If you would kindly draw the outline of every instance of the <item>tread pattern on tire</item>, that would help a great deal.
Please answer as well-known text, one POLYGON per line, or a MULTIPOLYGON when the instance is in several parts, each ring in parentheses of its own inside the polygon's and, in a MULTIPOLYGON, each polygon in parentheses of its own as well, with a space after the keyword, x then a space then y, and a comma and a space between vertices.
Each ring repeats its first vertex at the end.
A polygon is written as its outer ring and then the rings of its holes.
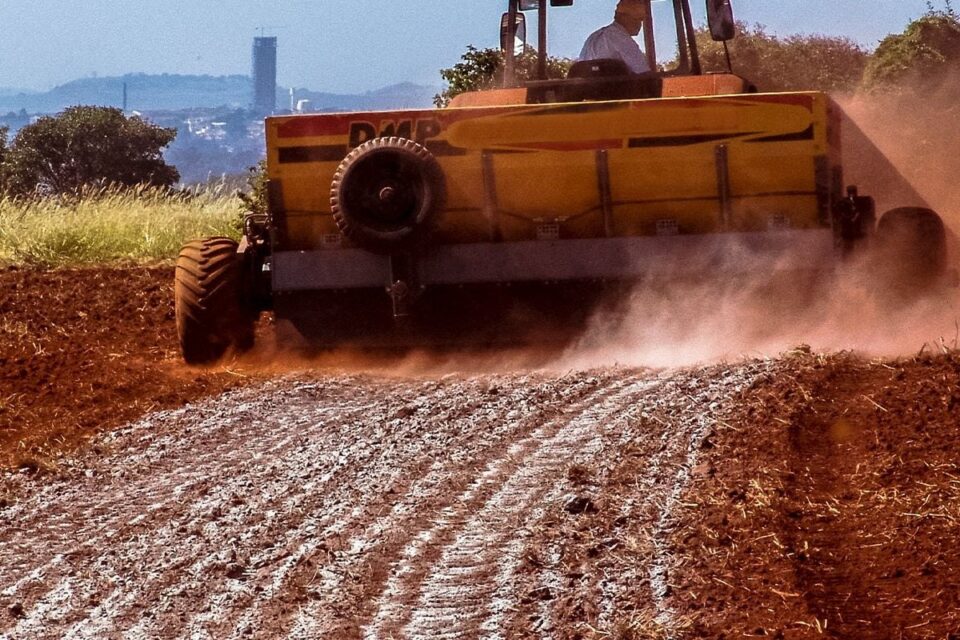
POLYGON ((353 149, 342 161, 335 172, 331 185, 330 200, 332 215, 339 230, 346 238, 365 248, 382 253, 387 253, 406 250, 423 241, 435 227, 445 206, 446 196, 445 182, 441 167, 431 152, 422 145, 412 140, 395 136, 374 138, 353 149), (361 158, 371 153, 386 149, 409 154, 420 162, 425 177, 431 190, 432 205, 415 226, 392 232, 378 232, 357 223, 343 207, 342 189, 349 170, 361 158))
POLYGON ((182 248, 177 261, 175 273, 175 310, 177 330, 183 357, 188 364, 209 364, 218 360, 231 348, 244 351, 252 346, 254 317, 244 309, 241 298, 242 284, 241 262, 237 253, 238 243, 228 237, 213 237, 190 242, 182 248))

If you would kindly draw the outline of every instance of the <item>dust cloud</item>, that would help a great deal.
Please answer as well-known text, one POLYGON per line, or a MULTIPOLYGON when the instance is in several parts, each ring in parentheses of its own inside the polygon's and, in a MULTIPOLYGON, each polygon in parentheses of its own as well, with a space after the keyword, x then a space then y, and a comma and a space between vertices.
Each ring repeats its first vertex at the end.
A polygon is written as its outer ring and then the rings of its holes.
POLYGON ((241 375, 251 371, 261 375, 280 375, 294 371, 319 370, 339 374, 367 374, 391 378, 432 378, 447 376, 486 374, 542 370, 554 370, 563 347, 546 345, 507 347, 416 348, 376 349, 348 345, 335 348, 315 348, 288 335, 279 338, 270 330, 262 332, 255 348, 247 353, 227 359, 230 365, 219 364, 218 368, 234 366, 241 375))
POLYGON ((277 375, 292 371, 319 370, 340 374, 368 374, 385 377, 422 378, 532 371, 566 371, 613 367, 669 368, 761 357, 774 357, 802 346, 819 352, 852 351, 876 357, 914 356, 921 352, 935 353, 960 347, 960 290, 948 287, 908 302, 892 300, 872 283, 868 265, 860 265, 814 281, 788 273, 776 276, 764 271, 727 280, 686 281, 636 287, 618 306, 595 313, 584 330, 567 345, 552 344, 514 347, 418 348, 401 352, 348 347, 310 351, 271 337, 237 362, 240 369, 277 375))
POLYGON ((559 362, 569 367, 583 368, 613 364, 655 367, 673 367, 757 357, 772 357, 799 347, 822 351, 854 351, 870 356, 905 356, 957 347, 960 294, 955 288, 908 303, 894 304, 868 283, 863 272, 842 273, 815 284, 799 281, 794 289, 789 282, 770 284, 768 273, 758 273, 731 282, 677 283, 670 285, 636 288, 622 314, 597 314, 589 328, 559 362))
POLYGON ((489 374, 528 371, 560 371, 602 368, 614 366, 666 368, 773 356, 807 345, 815 351, 854 351, 869 356, 885 357, 914 356, 921 352, 934 353, 960 346, 960 291, 952 289, 895 308, 857 276, 843 275, 817 285, 800 284, 803 295, 783 284, 773 293, 764 273, 735 282, 674 283, 668 286, 637 287, 618 311, 602 311, 593 316, 586 329, 567 346, 549 345, 451 349, 419 348, 401 352, 345 347, 323 350, 307 350, 300 346, 277 343, 271 338, 226 366, 244 372, 275 375, 304 370, 319 370, 339 374, 368 374, 386 377, 407 378, 489 374))
MULTIPOLYGON (((825 281, 813 283, 801 280, 772 283, 770 273, 759 268, 734 281, 686 282, 636 288, 622 314, 597 314, 588 330, 562 361, 577 367, 614 362, 631 365, 674 366, 758 356, 772 356, 802 344, 821 351, 853 350, 869 356, 905 356, 956 348, 960 334, 960 289, 948 288, 929 296, 897 301, 878 294, 875 265, 863 264, 844 269, 825 281)), ((843 112, 845 183, 859 185, 861 194, 876 197, 878 217, 894 207, 926 205, 939 212, 948 228, 951 269, 959 266, 956 236, 960 226, 960 113, 954 90, 944 89, 934 95, 908 90, 895 95, 860 95, 836 99, 843 112)))
MULTIPOLYGON (((944 89, 926 96, 917 91, 888 95, 860 95, 838 99, 839 104, 853 125, 859 128, 876 147, 955 232, 960 231, 960 118, 960 89, 944 89)), ((862 150, 844 139, 847 181, 860 183, 882 195, 890 195, 895 201, 897 194, 889 194, 873 173, 874 166, 857 157, 862 150)), ((899 204, 892 202, 885 206, 878 198, 878 210, 883 211, 899 204)), ((960 76, 954 83, 960 88, 960 76)))

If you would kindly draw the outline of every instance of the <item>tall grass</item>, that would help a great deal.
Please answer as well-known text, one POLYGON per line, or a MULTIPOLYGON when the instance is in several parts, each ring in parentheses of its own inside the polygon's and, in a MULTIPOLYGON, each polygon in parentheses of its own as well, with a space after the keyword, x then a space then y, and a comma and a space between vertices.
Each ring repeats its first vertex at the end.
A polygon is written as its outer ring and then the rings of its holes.
POLYGON ((73 198, 50 198, 35 200, 22 200, 0 197, 0 265, 77 266, 108 263, 143 263, 174 260, 183 242, 194 238, 215 235, 238 236, 239 199, 225 188, 213 187, 176 193, 158 189, 140 188, 125 190, 91 190, 73 198))

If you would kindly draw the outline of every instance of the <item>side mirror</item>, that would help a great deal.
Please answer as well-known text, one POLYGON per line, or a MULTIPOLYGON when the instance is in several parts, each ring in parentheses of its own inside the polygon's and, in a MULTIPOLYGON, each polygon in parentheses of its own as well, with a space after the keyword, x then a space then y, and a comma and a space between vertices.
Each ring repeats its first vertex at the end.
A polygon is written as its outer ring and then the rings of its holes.
POLYGON ((714 41, 727 41, 733 39, 736 34, 736 29, 731 2, 731 0, 706 0, 708 22, 711 34, 714 41))
POLYGON ((521 13, 516 13, 516 20, 512 29, 510 24, 509 13, 504 13, 501 19, 500 34, 500 42, 501 48, 504 52, 508 51, 510 38, 513 38, 514 46, 514 56, 521 56, 525 52, 527 35, 526 34, 526 23, 525 16, 521 13))

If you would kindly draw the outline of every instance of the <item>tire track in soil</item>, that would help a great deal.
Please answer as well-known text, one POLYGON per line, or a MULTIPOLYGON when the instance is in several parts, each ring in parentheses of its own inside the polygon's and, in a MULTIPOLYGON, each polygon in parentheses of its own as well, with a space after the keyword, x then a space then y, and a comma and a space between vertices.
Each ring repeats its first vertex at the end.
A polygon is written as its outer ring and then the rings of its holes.
MULTIPOLYGON (((191 490, 198 484, 203 491, 203 481, 188 480, 181 484, 168 480, 155 481, 157 477, 166 478, 168 470, 152 468, 147 476, 147 483, 159 485, 159 493, 173 485, 172 491, 159 502, 150 502, 157 499, 157 494, 144 487, 144 477, 139 478, 128 486, 119 498, 107 500, 87 509, 80 507, 80 513, 73 518, 74 530, 70 531, 70 521, 58 525, 56 529, 78 540, 85 540, 79 546, 58 554, 39 572, 49 581, 52 568, 62 569, 59 577, 73 572, 74 562, 67 562, 65 558, 82 558, 94 552, 105 536, 113 545, 116 540, 130 540, 147 534, 154 535, 159 532, 152 530, 153 521, 161 518, 175 508, 170 506, 180 500, 183 494, 194 499, 191 515, 204 511, 207 506, 200 494, 191 497, 191 490), (103 516, 108 509, 121 513, 104 521, 103 516), (76 525, 77 520, 94 524, 76 525)), ((18 582, 4 590, 3 596, 17 596, 23 584, 18 582)), ((58 537, 41 540, 45 545, 55 545, 67 541, 58 537)), ((88 483, 91 492, 97 492, 100 487, 95 483, 88 483)), ((36 604, 42 604, 46 598, 40 594, 36 604)), ((30 624, 35 622, 28 617, 21 624, 30 624)), ((172 524, 168 523, 158 531, 162 532, 172 524)), ((50 592, 50 598, 61 591, 55 590, 50 592)), ((28 597, 23 604, 31 605, 28 597)), ((112 603, 108 595, 107 602, 112 603)), ((174 472, 173 477, 180 475, 174 472)))
MULTIPOLYGON (((18 524, 0 533, 0 552, 14 561, 0 568, 0 585, 6 586, 6 601, 15 601, 25 612, 17 621, 0 620, 2 638, 67 637, 161 637, 225 637, 231 629, 244 632, 243 622, 264 623, 262 637, 273 637, 278 621, 243 612, 281 608, 301 595, 284 573, 297 574, 311 548, 326 544, 328 536, 354 520, 363 522, 397 498, 364 503, 380 483, 414 482, 418 458, 433 461, 439 448, 483 440, 483 422, 473 414, 486 412, 487 423, 522 419, 543 410, 556 411, 573 397, 591 391, 594 385, 578 383, 578 375, 549 381, 537 376, 516 376, 460 382, 390 382, 355 379, 337 383, 284 381, 229 395, 219 401, 151 417, 112 439, 115 452, 91 461, 81 473, 30 493, 29 485, 19 488, 27 495, 15 506, 0 512, 2 520, 18 524), (492 396, 488 389, 497 383, 507 390, 492 396), (305 461, 312 457, 322 461, 312 467, 305 461), (421 420, 408 418, 417 412, 427 416, 421 420), (242 569, 231 577, 231 563, 242 569), (27 555, 27 539, 35 542, 27 555)), ((509 437, 508 430, 497 433, 487 444, 509 437)), ((460 462, 465 467, 472 453, 465 453, 460 462)))
POLYGON ((855 476, 854 467, 866 458, 856 453, 851 443, 837 432, 848 414, 855 414, 868 403, 869 382, 861 370, 841 377, 832 372, 818 379, 807 393, 808 403, 791 421, 788 433, 791 455, 788 460, 789 473, 785 484, 789 505, 781 515, 784 543, 791 551, 798 588, 818 624, 822 624, 827 636, 841 638, 887 638, 900 626, 880 607, 875 606, 878 594, 871 592, 875 586, 867 581, 861 568, 849 559, 862 542, 862 533, 852 527, 851 518, 840 508, 815 510, 812 505, 829 505, 832 500, 840 507, 842 493, 849 488, 843 479, 855 476))
MULTIPOLYGON (((523 439, 514 440, 505 453, 487 460, 480 473, 471 475, 469 483, 459 493, 449 497, 441 510, 408 536, 410 540, 391 565, 390 577, 374 603, 374 615, 363 635, 368 638, 397 636, 420 608, 416 606, 422 590, 438 587, 430 584, 430 578, 447 579, 453 574, 460 574, 455 580, 457 585, 473 584, 479 588, 488 589, 490 576, 481 573, 487 554, 503 553, 502 544, 504 529, 514 534, 521 523, 523 513, 518 495, 525 488, 527 502, 548 478, 541 477, 549 466, 541 455, 547 447, 553 455, 550 468, 566 464, 569 448, 561 450, 558 445, 566 436, 573 445, 571 431, 581 435, 584 430, 595 426, 601 413, 605 417, 615 410, 608 407, 612 402, 618 409, 637 383, 630 378, 619 380, 570 408, 564 415, 540 425, 523 439), (459 564, 446 557, 458 548, 463 550, 459 564), (522 488, 509 488, 511 479, 522 488), (505 512, 512 507, 512 519, 505 512), (580 430, 572 426, 580 420, 580 430), (522 487, 523 478, 530 486, 522 487)), ((443 630, 434 628, 413 631, 414 635, 432 637, 443 630)), ((474 599, 468 594, 461 594, 460 605, 469 607, 474 599)), ((461 621, 455 623, 468 631, 470 627, 461 621)))
MULTIPOLYGON (((351 514, 330 524, 315 536, 317 542, 306 544, 295 557, 299 560, 288 563, 286 570, 242 616, 233 626, 233 637, 242 636, 245 629, 260 629, 269 627, 278 635, 296 623, 289 620, 294 609, 307 609, 299 602, 306 594, 315 602, 324 601, 324 611, 334 606, 341 581, 330 574, 355 574, 362 569, 362 559, 368 555, 369 548, 377 545, 388 525, 380 514, 386 510, 391 514, 403 510, 404 500, 396 501, 399 496, 405 496, 407 510, 420 502, 430 500, 429 494, 415 489, 426 484, 441 470, 447 475, 458 469, 455 463, 436 460, 436 451, 424 447, 414 438, 407 443, 396 460, 382 461, 368 483, 356 490, 354 499, 356 506, 351 514), (327 563, 323 569, 328 578, 323 586, 313 584, 313 576, 318 572, 315 563, 307 561, 307 555, 319 549, 327 563), (422 469, 428 465, 432 465, 431 471, 417 481, 413 470, 422 469), (336 566, 336 557, 349 559, 348 566, 336 566), (383 492, 379 487, 390 487, 389 491, 383 492), (279 593, 285 593, 282 598, 272 597, 279 593)), ((437 411, 438 402, 423 403, 432 410, 419 427, 431 438, 446 434, 446 448, 456 450, 467 448, 486 431, 477 414, 490 407, 471 398, 471 393, 463 394, 462 386, 450 391, 451 411, 437 411), (460 430, 459 425, 471 425, 460 430)), ((495 401, 495 416, 508 408, 511 397, 495 401)), ((523 402, 525 392, 512 398, 523 402)))
MULTIPOLYGON (((223 476, 230 478, 218 491, 196 503, 183 518, 172 521, 154 536, 155 541, 171 539, 184 530, 202 530, 203 543, 177 547, 177 553, 156 568, 150 579, 125 592, 122 603, 103 603, 103 609, 111 611, 114 618, 121 618, 144 599, 144 593, 160 594, 160 604, 127 633, 132 637, 151 637, 157 628, 163 628, 165 618, 177 626, 183 624, 184 609, 170 605, 178 600, 189 601, 212 616, 222 609, 225 594, 238 595, 238 590, 230 588, 228 573, 247 571, 234 550, 237 531, 242 531, 247 545, 255 539, 283 539, 287 528, 296 518, 295 510, 299 507, 298 498, 322 487, 332 474, 346 464, 343 456, 332 462, 332 469, 316 480, 312 475, 302 477, 301 495, 288 497, 286 468, 301 468, 316 456, 315 448, 327 448, 336 434, 334 425, 351 419, 367 408, 344 403, 343 407, 311 415, 312 425, 302 420, 287 432, 291 434, 269 450, 242 464, 220 468, 223 476), (282 464, 258 465, 258 458, 268 457, 271 453, 282 454, 282 464), (179 573, 173 569, 181 569, 203 583, 181 583, 179 573), (304 445, 306 437, 315 438, 313 447, 304 445), (231 549, 226 553, 208 553, 212 549, 231 549), (254 486, 253 500, 240 497, 248 494, 254 486)), ((249 566, 258 567, 271 565, 282 552, 271 546, 250 559, 249 566)), ((187 628, 187 635, 204 634, 203 628, 193 628, 193 621, 187 628)), ((84 632, 89 636, 102 629, 95 627, 84 632)), ((266 423, 261 427, 274 428, 281 425, 266 423)))
MULTIPOLYGON (((360 440, 344 442, 343 435, 356 431, 363 432, 363 420, 353 420, 348 412, 325 427, 324 438, 305 443, 297 453, 285 452, 282 468, 272 485, 277 485, 276 495, 288 494, 281 507, 266 513, 279 513, 266 531, 252 536, 250 520, 235 522, 232 531, 246 531, 245 547, 266 546, 262 552, 239 558, 207 558, 205 569, 232 560, 241 573, 256 572, 256 576, 229 576, 227 571, 219 571, 191 589, 179 587, 164 595, 166 599, 185 599, 193 604, 188 609, 183 606, 170 607, 167 612, 168 624, 138 625, 131 631, 153 637, 157 628, 186 626, 185 634, 191 637, 225 637, 234 626, 241 630, 247 627, 235 621, 238 616, 277 594, 285 585, 285 575, 317 546, 312 534, 330 521, 344 522, 357 515, 361 498, 370 487, 360 487, 351 497, 332 506, 324 504, 324 496, 337 488, 334 481, 340 476, 349 477, 351 469, 366 469, 375 450, 360 440), (309 459, 323 451, 337 451, 336 459, 330 468, 312 468, 309 459), (300 486, 291 486, 291 479, 313 478, 319 474, 319 480, 310 479, 300 486), (245 587, 247 582, 257 582, 256 591, 245 587), (255 545, 261 539, 271 540, 269 545, 255 545), (322 517, 303 516, 312 512, 322 513, 322 517), (348 507, 354 503, 358 504, 348 516, 348 507)), ((433 393, 415 388, 408 391, 426 406, 440 407, 443 402, 441 388, 433 393)), ((194 570, 193 574, 204 575, 210 572, 194 570)), ((244 470, 238 469, 231 472, 243 476, 244 470)), ((370 413, 372 406, 366 406, 363 412, 370 413)), ((313 436, 308 430, 302 437, 313 436)))
MULTIPOLYGON (((506 637, 520 593, 522 559, 534 540, 535 526, 551 511, 561 510, 572 489, 562 478, 573 460, 604 461, 645 428, 644 412, 659 411, 689 391, 689 402, 712 401, 694 375, 614 370, 563 375, 533 374, 414 380, 316 376, 277 380, 177 411, 156 414, 101 442, 104 451, 62 478, 38 486, 21 478, 11 480, 20 502, 0 510, 0 606, 0 613, 15 603, 24 613, 0 618, 0 638, 126 638, 506 637)), ((675 465, 650 474, 649 502, 667 505, 679 471, 675 465)), ((659 439, 664 459, 685 455, 694 431, 671 440, 666 427, 642 437, 659 439)), ((557 573, 541 578, 553 585, 560 579, 557 573)))
MULTIPOLYGON (((524 557, 541 559, 524 567, 527 575, 518 575, 514 589, 523 600, 507 618, 505 636, 553 638, 559 619, 566 633, 561 637, 580 637, 576 631, 616 635, 616 618, 639 604, 623 590, 646 584, 650 597, 641 600, 641 612, 666 637, 683 637, 683 622, 670 603, 670 574, 679 560, 671 544, 671 534, 679 516, 677 509, 688 488, 702 448, 716 422, 723 419, 742 389, 769 367, 760 363, 739 368, 729 373, 709 370, 672 373, 654 393, 647 394, 624 430, 607 432, 602 448, 606 455, 585 463, 598 471, 588 484, 603 488, 628 455, 644 463, 629 475, 629 497, 616 510, 616 515, 600 516, 603 521, 613 523, 613 531, 597 533, 596 544, 615 542, 609 553, 591 554, 585 561, 567 559, 565 547, 575 532, 568 529, 576 524, 569 516, 563 517, 560 503, 545 503, 550 514, 541 529, 548 533, 530 538, 524 551, 524 557), (586 627, 560 617, 570 601, 591 602, 586 627), (621 552, 628 537, 630 562, 611 562, 611 558, 621 552), (563 580, 563 576, 581 576, 573 580, 563 580)), ((602 490, 599 499, 616 500, 620 494, 605 496, 602 490)))
MULTIPOLYGON (((211 520, 222 500, 223 492, 210 491, 211 482, 225 469, 242 468, 251 462, 247 449, 237 446, 237 440, 259 443, 265 455, 284 450, 297 435, 295 430, 266 431, 267 439, 249 414, 245 398, 259 393, 252 390, 226 400, 240 403, 235 411, 219 412, 212 421, 203 418, 204 409, 187 409, 158 416, 155 420, 201 418, 195 429, 185 429, 168 438, 151 441, 150 432, 154 425, 150 419, 131 429, 131 436, 143 431, 147 434, 133 440, 141 444, 149 442, 144 452, 127 459, 114 459, 87 476, 81 487, 67 487, 59 497, 41 496, 35 520, 24 522, 21 531, 52 531, 58 535, 34 536, 32 557, 49 549, 58 550, 53 562, 64 569, 56 574, 41 568, 38 574, 47 586, 57 578, 61 582, 46 594, 35 598, 21 598, 21 604, 28 613, 10 633, 32 638, 51 622, 48 611, 63 617, 65 587, 74 600, 82 605, 104 587, 113 589, 103 600, 96 598, 91 607, 101 620, 89 633, 83 632, 83 618, 67 632, 82 637, 95 637, 103 625, 105 612, 109 610, 111 619, 126 611, 115 609, 121 591, 128 602, 136 603, 153 578, 165 576, 163 564, 158 574, 127 588, 124 574, 137 568, 137 553, 131 558, 123 553, 128 546, 146 552, 153 551, 157 544, 183 532, 183 526, 211 520), (98 573, 92 580, 76 570, 83 560, 98 562, 98 573), (58 513, 71 516, 54 527, 42 522, 43 513, 58 513), (109 497, 86 507, 84 496, 106 493, 109 497), (114 550, 104 556, 93 558, 105 543, 114 550), (84 588, 74 596, 74 585, 84 579, 84 588), (179 519, 177 505, 191 505, 179 519), (111 510, 116 514, 106 520, 96 517, 111 510), (201 440, 208 450, 201 455, 196 453, 201 440), (63 562, 64 557, 74 557, 78 562, 63 562), (190 456, 186 462, 181 455, 185 450, 190 456), (68 508, 56 509, 66 502, 71 503, 68 508), (198 468, 206 470, 200 474, 191 470, 198 468), (99 574, 111 577, 105 582, 99 574)), ((168 565, 183 569, 190 546, 171 546, 168 565)), ((19 596, 17 583, 1 592, 8 597, 19 596)), ((323 414, 337 412, 336 406, 322 409, 323 414)), ((0 548, 7 556, 5 540, 0 548)), ((23 514, 14 512, 14 520, 23 514)))
POLYGON ((371 522, 360 536, 344 541, 342 546, 353 551, 325 569, 327 575, 321 584, 314 584, 312 602, 299 610, 289 630, 290 638, 312 638, 331 633, 353 637, 360 634, 358 619, 362 618, 387 578, 387 569, 410 541, 411 533, 419 532, 442 516, 453 496, 458 495, 473 479, 484 460, 499 459, 513 446, 512 442, 530 432, 551 416, 567 412, 570 403, 587 401, 580 398, 594 398, 609 382, 609 375, 597 377, 577 375, 568 377, 555 386, 555 397, 545 397, 542 392, 537 393, 538 402, 521 412, 515 408, 503 414, 493 413, 487 417, 487 422, 474 425, 467 439, 478 441, 460 461, 435 459, 424 476, 410 485, 403 498, 393 504, 386 514, 371 522), (351 620, 347 625, 338 624, 330 612, 341 612, 341 617, 351 620), (352 577, 352 583, 345 584, 344 576, 352 577))
MULTIPOLYGON (((640 486, 651 489, 649 494, 628 514, 627 518, 646 512, 653 521, 651 539, 653 554, 647 570, 655 625, 666 638, 684 637, 684 620, 680 617, 671 602, 674 590, 670 576, 677 568, 686 550, 675 546, 672 536, 681 518, 678 509, 690 488, 693 473, 713 428, 730 413, 740 393, 769 368, 769 363, 744 365, 733 370, 707 370, 681 376, 672 381, 670 393, 660 400, 658 409, 664 416, 657 422, 662 426, 660 451, 651 456, 651 465, 639 482, 640 486), (657 496, 654 487, 661 487, 661 494, 657 496)), ((621 590, 630 582, 631 576, 622 576, 606 585, 601 585, 600 620, 604 629, 615 629, 614 613, 629 599, 621 590)))
MULTIPOLYGON (((337 462, 332 469, 324 472, 321 486, 298 487, 293 497, 287 500, 284 519, 278 527, 282 533, 283 543, 267 548, 274 560, 268 563, 263 554, 253 555, 247 564, 260 570, 279 563, 274 572, 260 578, 260 582, 268 582, 258 593, 245 589, 221 590, 202 612, 190 621, 186 633, 192 637, 226 638, 231 632, 242 634, 248 629, 258 628, 261 609, 285 591, 292 573, 328 539, 360 518, 366 509, 368 497, 376 494, 376 484, 384 481, 375 474, 364 473, 368 469, 386 468, 394 468, 382 460, 375 460, 376 448, 369 445, 369 440, 382 441, 386 434, 371 433, 366 440, 359 438, 346 442, 342 435, 354 430, 354 435, 365 433, 371 426, 352 420, 338 420, 330 431, 339 442, 312 442, 308 449, 314 456, 317 450, 339 450, 337 462), (349 471, 355 472, 350 488, 352 501, 342 500, 332 506, 324 504, 324 494, 338 488, 334 485, 338 476, 350 478, 349 471)), ((449 392, 441 388, 431 395, 423 392, 416 401, 437 410, 429 420, 454 419, 459 407, 447 407, 449 392)), ((281 482, 289 484, 288 477, 282 477, 281 482)), ((294 464, 292 468, 302 468, 302 464, 294 464)))
POLYGON ((499 633, 504 612, 512 605, 512 573, 519 563, 525 535, 518 535, 530 521, 536 522, 542 515, 542 509, 533 506, 556 500, 564 489, 555 482, 576 455, 589 456, 598 454, 599 439, 603 432, 621 427, 630 415, 628 410, 641 395, 659 387, 657 381, 643 380, 626 386, 576 416, 551 437, 543 440, 525 458, 514 474, 504 480, 497 493, 472 517, 462 526, 453 543, 445 548, 422 586, 405 633, 407 637, 471 636, 478 632, 485 635, 499 633), (489 572, 492 565, 497 572, 489 572))
MULTIPOLYGON (((677 638, 680 631, 681 623, 670 601, 671 590, 670 575, 677 563, 670 537, 677 524, 679 517, 676 511, 687 488, 707 436, 719 417, 715 413, 725 404, 719 401, 718 387, 722 387, 728 378, 724 378, 693 396, 687 396, 699 409, 692 412, 683 412, 679 417, 679 424, 672 424, 672 428, 684 434, 686 444, 671 452, 671 457, 680 456, 662 480, 653 478, 653 482, 670 488, 662 504, 658 505, 658 512, 652 538, 654 554, 649 570, 649 577, 656 615, 655 620, 668 638, 677 638)), ((741 384, 722 391, 728 397, 740 391, 745 385, 741 384)), ((608 610, 612 610, 616 595, 611 595, 608 610)), ((644 506, 652 504, 648 498, 644 506)))

